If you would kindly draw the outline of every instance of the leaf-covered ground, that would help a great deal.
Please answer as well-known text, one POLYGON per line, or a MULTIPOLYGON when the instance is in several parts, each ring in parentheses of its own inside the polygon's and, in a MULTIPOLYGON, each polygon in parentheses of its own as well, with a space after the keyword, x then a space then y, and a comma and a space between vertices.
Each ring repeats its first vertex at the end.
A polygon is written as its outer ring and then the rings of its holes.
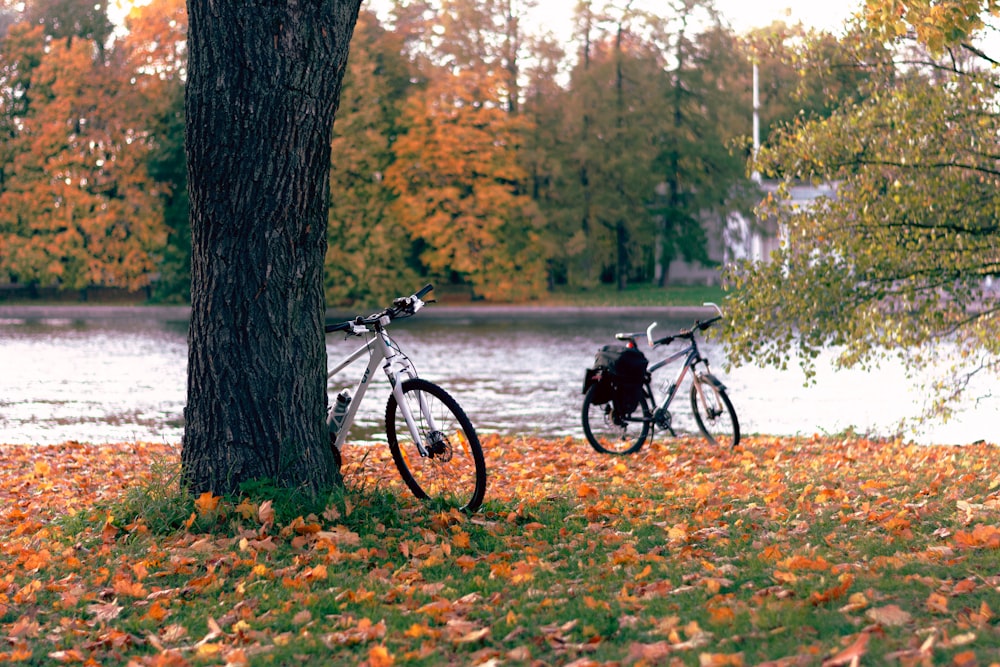
POLYGON ((176 490, 177 448, 145 443, 119 445, 0 446, 0 660, 33 664, 231 665, 255 664, 434 665, 1000 665, 1000 449, 987 443, 960 447, 918 446, 851 437, 802 439, 750 438, 735 452, 719 452, 697 440, 662 441, 630 457, 600 456, 579 440, 552 441, 486 438, 491 483, 483 510, 472 516, 416 503, 401 487, 384 448, 349 448, 346 490, 309 514, 259 488, 241 499, 187 498, 176 490))

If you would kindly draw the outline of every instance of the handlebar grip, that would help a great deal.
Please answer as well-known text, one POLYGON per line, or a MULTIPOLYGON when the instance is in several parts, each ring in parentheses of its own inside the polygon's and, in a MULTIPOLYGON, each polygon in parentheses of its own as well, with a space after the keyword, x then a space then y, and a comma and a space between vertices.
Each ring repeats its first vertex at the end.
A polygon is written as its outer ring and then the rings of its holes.
POLYGON ((413 295, 418 299, 422 299, 425 295, 434 289, 433 284, 428 283, 420 290, 413 295))
POLYGON ((341 331, 351 331, 352 327, 352 321, 346 321, 334 324, 329 324, 325 325, 324 330, 325 333, 329 333, 341 331))
POLYGON ((715 316, 703 322, 698 322, 698 328, 703 331, 723 318, 720 316, 715 316))
POLYGON ((654 341, 654 345, 669 344, 674 340, 674 336, 667 336, 658 340, 654 341))

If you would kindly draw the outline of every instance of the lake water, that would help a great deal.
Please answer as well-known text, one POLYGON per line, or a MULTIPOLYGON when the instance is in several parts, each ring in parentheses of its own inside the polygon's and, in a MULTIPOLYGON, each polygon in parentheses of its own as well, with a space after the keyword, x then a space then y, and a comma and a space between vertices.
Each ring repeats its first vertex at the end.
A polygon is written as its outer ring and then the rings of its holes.
MULTIPOLYGON (((179 443, 183 432, 182 413, 186 401, 187 321, 184 309, 98 309, 68 308, 21 309, 0 306, 0 443, 27 443, 157 441, 179 443)), ((596 312, 568 309, 546 313, 498 308, 469 311, 430 306, 413 319, 393 325, 396 340, 415 363, 420 375, 441 385, 456 397, 481 433, 582 437, 580 414, 582 377, 600 345, 612 343, 615 331, 639 331, 655 320, 660 334, 691 324, 698 312, 626 309, 596 312)), ((873 372, 833 370, 828 359, 820 359, 816 384, 804 388, 801 370, 746 367, 724 370, 723 351, 709 341, 701 346, 728 387, 744 432, 783 435, 831 434, 850 428, 879 435, 896 434, 901 420, 918 416, 925 402, 920 389, 893 363, 873 372)), ((997 442, 996 425, 1000 423, 1000 397, 989 397, 946 423, 934 422, 903 430, 904 437, 922 443, 965 444, 979 440, 997 442)), ((388 386, 382 377, 363 400, 352 440, 381 431, 388 386)), ((358 340, 331 334, 327 345, 332 356, 344 356, 358 346, 358 340)), ((672 406, 676 426, 690 429, 690 407, 685 394, 672 406)), ((994 379, 985 377, 974 392, 987 395, 994 379)), ((333 387, 353 385, 357 378, 353 373, 333 387)), ((676 371, 664 369, 656 376, 666 382, 676 371)))

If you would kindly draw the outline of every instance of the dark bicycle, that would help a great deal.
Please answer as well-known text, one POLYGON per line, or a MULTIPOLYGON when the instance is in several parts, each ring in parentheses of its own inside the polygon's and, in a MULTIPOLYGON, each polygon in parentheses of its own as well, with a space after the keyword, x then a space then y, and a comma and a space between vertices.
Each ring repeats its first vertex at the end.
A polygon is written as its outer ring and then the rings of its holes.
POLYGON ((685 378, 691 372, 690 402, 697 428, 710 444, 726 448, 736 447, 740 440, 739 422, 724 384, 710 372, 708 359, 701 355, 694 335, 722 320, 722 312, 716 304, 706 303, 716 309, 719 314, 705 321, 696 321, 692 327, 659 339, 653 338, 654 322, 644 332, 615 334, 618 340, 624 341, 624 345, 605 346, 598 354, 593 368, 587 369, 583 389, 582 423, 585 435, 591 446, 599 452, 611 454, 629 454, 638 451, 651 436, 654 426, 676 437, 669 408, 685 378), (658 407, 652 389, 652 374, 666 365, 683 358, 683 363, 673 382, 666 387, 666 394, 658 407), (644 335, 650 347, 665 346, 679 340, 688 342, 684 348, 651 365, 637 347, 635 339, 644 335))

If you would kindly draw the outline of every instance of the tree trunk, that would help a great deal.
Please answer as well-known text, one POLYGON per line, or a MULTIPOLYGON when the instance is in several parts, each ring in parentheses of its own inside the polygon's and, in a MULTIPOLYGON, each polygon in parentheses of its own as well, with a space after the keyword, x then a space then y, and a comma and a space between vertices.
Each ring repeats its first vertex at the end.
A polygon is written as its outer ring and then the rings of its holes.
POLYGON ((628 245, 629 237, 627 228, 624 220, 619 220, 615 226, 615 232, 617 259, 617 289, 622 292, 626 289, 628 282, 629 259, 628 252, 628 245))
POLYGON ((269 480, 281 487, 302 489, 314 497, 339 479, 324 426, 326 399, 323 272, 328 204, 331 133, 348 52, 361 0, 326 0, 314 3, 249 1, 216 3, 189 0, 188 75, 186 98, 186 146, 192 234, 192 311, 189 336, 188 392, 182 455, 182 478, 191 492, 234 493, 248 480, 269 480))

